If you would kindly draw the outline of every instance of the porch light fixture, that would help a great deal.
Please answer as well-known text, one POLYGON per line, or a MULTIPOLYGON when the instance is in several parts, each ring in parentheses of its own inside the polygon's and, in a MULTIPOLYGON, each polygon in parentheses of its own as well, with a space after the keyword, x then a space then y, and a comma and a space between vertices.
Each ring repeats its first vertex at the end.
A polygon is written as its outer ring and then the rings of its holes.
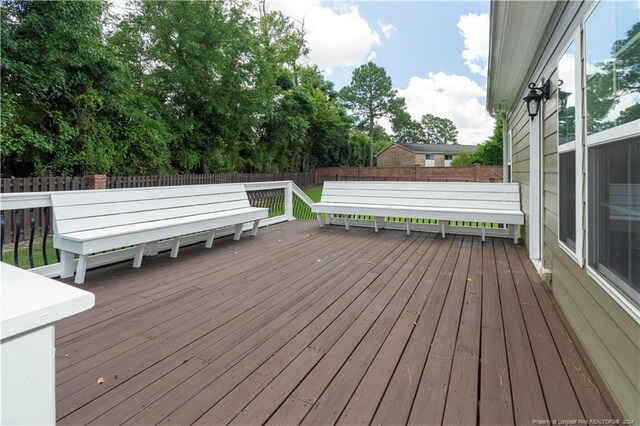
POLYGON ((528 95, 523 98, 526 103, 528 114, 531 118, 531 121, 538 114, 540 107, 541 100, 547 100, 550 95, 550 80, 547 80, 545 83, 538 87, 537 88, 533 82, 528 85, 530 90, 528 95))

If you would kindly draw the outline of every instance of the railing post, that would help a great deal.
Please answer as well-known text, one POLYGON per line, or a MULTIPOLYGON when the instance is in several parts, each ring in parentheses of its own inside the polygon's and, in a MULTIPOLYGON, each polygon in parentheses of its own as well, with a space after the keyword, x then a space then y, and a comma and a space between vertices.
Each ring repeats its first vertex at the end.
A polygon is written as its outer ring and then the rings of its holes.
POLYGON ((292 182, 288 181, 285 188, 285 213, 287 220, 291 221, 295 219, 293 212, 293 189, 292 182))

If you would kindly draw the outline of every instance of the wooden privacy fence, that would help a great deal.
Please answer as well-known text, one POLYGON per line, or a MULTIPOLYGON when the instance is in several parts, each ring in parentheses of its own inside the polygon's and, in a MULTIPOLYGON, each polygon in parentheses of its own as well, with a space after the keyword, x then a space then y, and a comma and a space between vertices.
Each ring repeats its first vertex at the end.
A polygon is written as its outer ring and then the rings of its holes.
MULTIPOLYGON (((0 193, 35 192, 77 190, 95 189, 130 188, 207 184, 261 182, 291 180, 302 189, 314 186, 315 182, 315 172, 274 173, 220 173, 201 175, 194 174, 184 175, 154 176, 107 176, 96 175, 80 177, 46 177, 4 178, 0 180, 0 193)), ((19 211, 3 210, 0 226, 4 231, 3 244, 15 243, 17 235, 19 242, 42 236, 47 220, 50 226, 52 220, 50 209, 23 209, 19 211)))
POLYGON ((291 180, 298 186, 304 189, 315 185, 315 173, 311 171, 309 172, 275 173, 242 173, 236 172, 226 173, 204 174, 173 175, 165 176, 115 176, 107 178, 107 188, 131 188, 157 186, 192 185, 203 184, 237 183, 254 182, 262 182, 291 180))
POLYGON ((85 175, 84 177, 37 177, 15 178, 4 178, 0 180, 0 193, 31 192, 58 191, 71 190, 80 190, 89 189, 88 184, 88 179, 85 175))

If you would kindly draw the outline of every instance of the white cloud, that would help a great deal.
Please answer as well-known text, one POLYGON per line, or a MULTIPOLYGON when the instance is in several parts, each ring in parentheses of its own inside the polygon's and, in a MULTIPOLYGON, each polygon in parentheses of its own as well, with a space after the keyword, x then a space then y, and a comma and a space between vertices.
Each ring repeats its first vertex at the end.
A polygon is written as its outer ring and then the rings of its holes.
POLYGON ((466 65, 472 73, 478 74, 486 76, 488 62, 489 40, 489 14, 476 14, 470 13, 465 15, 460 16, 457 26, 461 35, 464 39, 464 49, 462 53, 462 57, 466 65))
POLYGON ((575 96, 576 92, 575 87, 575 56, 572 54, 564 54, 560 60, 558 66, 559 78, 563 83, 558 82, 559 86, 561 83, 561 91, 572 94, 567 99, 567 107, 575 106, 575 96))
POLYGON ((494 121, 489 115, 484 106, 484 99, 486 95, 486 90, 472 80, 465 76, 457 75, 451 75, 440 72, 438 73, 429 73, 426 78, 416 77, 411 77, 407 87, 398 91, 399 96, 405 97, 407 104, 407 110, 414 119, 419 119, 423 115, 427 113, 450 119, 455 124, 459 131, 458 140, 460 144, 474 145, 485 141, 492 133, 494 121))
POLYGON ((306 39, 310 50, 309 57, 310 61, 318 66, 329 74, 337 68, 355 66, 360 65, 374 55, 373 49, 381 44, 380 35, 370 27, 366 19, 361 16, 357 6, 342 4, 336 8, 321 5, 319 0, 272 0, 268 6, 298 21, 303 22, 307 33, 306 39))
POLYGON ((398 30, 394 25, 390 24, 386 24, 384 23, 380 20, 378 20, 377 23, 386 39, 388 39, 392 37, 397 31, 398 30))

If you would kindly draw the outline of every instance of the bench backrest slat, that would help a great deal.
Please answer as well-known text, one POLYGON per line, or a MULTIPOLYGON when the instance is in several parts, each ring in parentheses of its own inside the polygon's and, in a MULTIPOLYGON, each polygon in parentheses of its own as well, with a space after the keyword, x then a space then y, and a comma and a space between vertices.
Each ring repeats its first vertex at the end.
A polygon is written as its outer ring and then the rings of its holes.
POLYGON ((243 185, 228 185, 205 185, 192 187, 146 188, 130 190, 108 190, 82 194, 66 192, 52 194, 52 201, 54 216, 54 232, 62 234, 116 226, 120 226, 217 212, 234 209, 250 207, 249 201, 243 185))
POLYGON ((612 205, 621 206, 637 207, 640 206, 640 184, 609 184, 609 200, 612 205))
POLYGON ((322 195, 322 202, 344 204, 360 204, 392 206, 446 208, 461 209, 520 210, 520 198, 518 184, 504 183, 465 183, 459 182, 451 183, 429 182, 325 182, 322 195))

